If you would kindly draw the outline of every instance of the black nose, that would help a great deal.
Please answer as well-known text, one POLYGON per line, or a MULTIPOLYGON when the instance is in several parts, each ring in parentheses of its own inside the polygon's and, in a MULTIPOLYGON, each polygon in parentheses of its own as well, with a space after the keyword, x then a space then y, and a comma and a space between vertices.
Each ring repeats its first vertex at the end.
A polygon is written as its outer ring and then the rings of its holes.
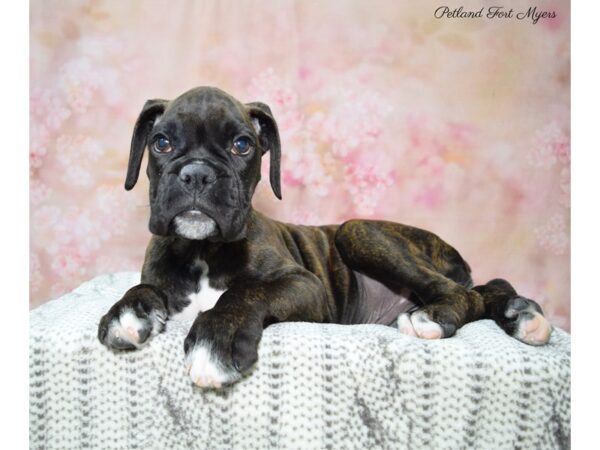
POLYGON ((215 170, 209 165, 203 162, 199 161, 190 163, 182 167, 179 173, 179 178, 184 185, 189 188, 201 188, 212 183, 217 179, 215 170))

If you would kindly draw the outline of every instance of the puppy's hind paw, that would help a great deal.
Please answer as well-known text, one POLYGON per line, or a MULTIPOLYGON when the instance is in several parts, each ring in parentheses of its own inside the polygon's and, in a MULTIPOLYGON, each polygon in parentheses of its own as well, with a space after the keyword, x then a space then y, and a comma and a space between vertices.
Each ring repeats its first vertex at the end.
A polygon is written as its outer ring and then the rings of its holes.
POLYGON ((422 310, 417 310, 411 314, 405 313, 398 317, 398 328, 401 333, 424 339, 440 339, 444 337, 444 332, 442 326, 429 318, 428 314, 422 310))
POLYGON ((504 315, 510 322, 510 327, 506 331, 515 338, 530 345, 538 346, 546 344, 549 340, 553 329, 551 324, 544 316, 541 309, 537 303, 531 300, 521 297, 516 297, 508 301, 504 315))

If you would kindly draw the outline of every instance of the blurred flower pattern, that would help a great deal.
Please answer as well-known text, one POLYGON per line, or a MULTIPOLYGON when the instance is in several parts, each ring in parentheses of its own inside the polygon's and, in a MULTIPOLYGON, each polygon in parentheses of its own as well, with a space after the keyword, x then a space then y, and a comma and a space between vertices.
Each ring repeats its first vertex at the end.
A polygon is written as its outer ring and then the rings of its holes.
MULTIPOLYGON (((31 0, 30 143, 30 307, 34 307, 69 290, 99 273, 140 269, 149 236, 147 186, 145 177, 131 193, 122 189, 133 123, 147 98, 172 98, 197 85, 216 85, 244 101, 261 101, 270 105, 279 124, 283 147, 283 201, 277 201, 264 180, 255 195, 254 207, 279 220, 312 224, 335 223, 353 217, 393 220, 432 230, 456 247, 471 264, 477 284, 498 276, 509 279, 523 295, 538 299, 556 325, 570 329, 570 2, 546 1, 543 8, 556 10, 556 18, 538 21, 434 19, 435 2, 361 1, 271 1, 201 0, 197 1, 31 0)), ((525 2, 505 1, 505 7, 526 8, 525 2)), ((268 163, 265 159, 263 180, 268 179, 268 163)), ((448 7, 462 6, 450 0, 448 7)), ((479 7, 493 4, 482 0, 479 7)))

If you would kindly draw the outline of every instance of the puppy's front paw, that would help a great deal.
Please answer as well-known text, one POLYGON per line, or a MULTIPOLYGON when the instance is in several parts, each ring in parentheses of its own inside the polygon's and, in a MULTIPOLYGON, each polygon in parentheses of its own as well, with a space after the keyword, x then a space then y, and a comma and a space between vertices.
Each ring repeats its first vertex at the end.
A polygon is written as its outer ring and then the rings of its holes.
POLYGON ((553 328, 549 321, 545 318, 540 307, 535 301, 519 296, 508 301, 506 307, 504 314, 508 320, 504 328, 506 332, 521 341, 528 344, 537 346, 546 344, 549 340, 553 328))
POLYGON ((109 348, 116 350, 131 350, 140 348, 148 342, 149 338, 163 331, 168 314, 163 296, 156 288, 146 285, 138 285, 127 291, 121 300, 114 305, 100 321, 98 335, 100 342, 109 348))
POLYGON ((262 322, 251 317, 242 317, 215 312, 215 310, 210 310, 203 313, 197 318, 184 342, 186 370, 194 384, 203 388, 219 388, 237 381, 250 370, 258 358, 258 344, 262 335, 262 322))
POLYGON ((193 383, 199 387, 206 388, 220 388, 224 385, 233 383, 241 377, 241 374, 234 369, 227 366, 217 352, 213 350, 209 341, 195 343, 192 349, 186 355, 186 370, 193 383))

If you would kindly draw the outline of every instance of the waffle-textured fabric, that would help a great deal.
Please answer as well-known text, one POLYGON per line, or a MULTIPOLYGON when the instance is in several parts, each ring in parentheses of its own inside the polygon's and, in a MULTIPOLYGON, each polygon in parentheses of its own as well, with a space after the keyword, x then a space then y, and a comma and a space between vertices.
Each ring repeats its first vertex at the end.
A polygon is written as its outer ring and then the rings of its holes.
POLYGON ((570 439, 570 336, 565 332, 555 328, 548 346, 531 347, 509 337, 491 321, 481 321, 462 327, 454 338, 428 341, 402 335, 395 328, 376 325, 343 326, 305 323, 282 323, 266 328, 260 345, 258 362, 252 373, 237 384, 220 390, 203 390, 192 385, 184 370, 183 342, 191 323, 169 322, 167 330, 139 351, 114 353, 101 345, 96 336, 99 319, 128 288, 139 282, 139 273, 120 273, 97 277, 68 294, 30 312, 30 448, 35 449, 339 449, 457 449, 568 448, 570 439))

